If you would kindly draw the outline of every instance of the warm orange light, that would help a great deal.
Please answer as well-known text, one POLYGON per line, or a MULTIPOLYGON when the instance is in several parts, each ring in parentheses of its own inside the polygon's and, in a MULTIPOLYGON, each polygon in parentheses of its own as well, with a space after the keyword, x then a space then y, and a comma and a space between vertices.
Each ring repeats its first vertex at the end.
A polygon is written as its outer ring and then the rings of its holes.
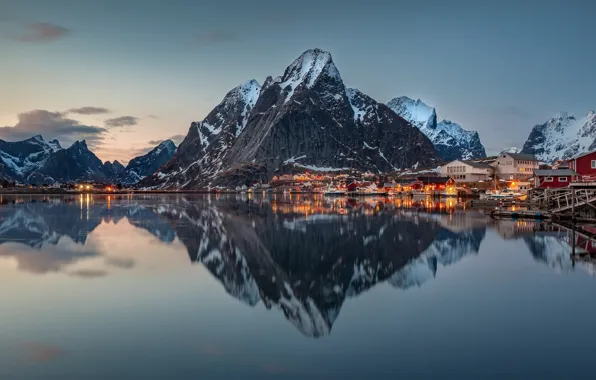
POLYGON ((107 191, 110 191, 108 192, 112 191, 112 188, 108 186, 107 189, 107 191))

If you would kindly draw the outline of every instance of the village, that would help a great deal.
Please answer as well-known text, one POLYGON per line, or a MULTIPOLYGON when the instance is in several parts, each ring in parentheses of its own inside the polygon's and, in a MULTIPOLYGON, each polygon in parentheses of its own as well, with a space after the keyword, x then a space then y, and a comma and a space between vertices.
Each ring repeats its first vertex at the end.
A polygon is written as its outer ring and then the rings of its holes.
POLYGON ((503 152, 496 156, 475 160, 456 160, 448 162, 437 168, 417 172, 407 171, 379 175, 372 173, 313 173, 306 171, 272 177, 272 182, 264 184, 256 182, 231 189, 219 188, 210 190, 218 192, 320 193, 331 196, 352 195, 418 195, 443 197, 481 198, 495 200, 526 200, 528 195, 535 196, 549 189, 564 189, 575 185, 596 182, 596 150, 565 160, 558 161, 551 165, 542 163, 530 154, 503 152))
MULTIPOLYGON (((545 194, 580 186, 586 192, 592 184, 596 187, 596 151, 578 155, 568 160, 557 161, 552 165, 539 162, 533 155, 517 153, 503 152, 496 156, 473 160, 456 160, 445 163, 437 168, 414 171, 398 171, 384 175, 368 172, 362 173, 355 170, 338 172, 315 172, 296 167, 289 173, 277 175, 268 183, 256 181, 232 188, 220 187, 192 190, 174 190, 176 192, 248 193, 322 194, 328 196, 412 196, 455 197, 467 199, 479 198, 487 200, 516 201, 520 202, 545 199, 545 194)), ((30 185, 0 183, 0 189, 12 192, 63 192, 108 193, 131 192, 157 192, 97 181, 82 181, 77 183, 30 185)))

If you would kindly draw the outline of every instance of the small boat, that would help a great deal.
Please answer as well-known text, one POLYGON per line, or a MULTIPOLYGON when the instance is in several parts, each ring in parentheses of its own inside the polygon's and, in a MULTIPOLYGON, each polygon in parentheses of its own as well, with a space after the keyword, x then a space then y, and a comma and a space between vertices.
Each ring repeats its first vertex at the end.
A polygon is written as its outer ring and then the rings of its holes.
POLYGON ((528 196, 521 193, 515 192, 511 190, 507 189, 503 189, 505 190, 487 190, 485 194, 486 199, 501 200, 507 200, 520 199, 528 196))
POLYGON ((347 193, 348 192, 344 189, 337 188, 331 185, 323 192, 323 195, 328 196, 345 196, 347 193))

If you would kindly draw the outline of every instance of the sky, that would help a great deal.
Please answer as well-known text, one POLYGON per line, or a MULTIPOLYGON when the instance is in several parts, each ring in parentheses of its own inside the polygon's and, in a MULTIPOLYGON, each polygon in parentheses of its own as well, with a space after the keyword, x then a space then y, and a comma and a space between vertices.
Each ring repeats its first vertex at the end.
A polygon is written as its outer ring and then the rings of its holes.
POLYGON ((203 119, 232 88, 252 78, 262 84, 268 75, 277 76, 305 50, 316 47, 330 51, 346 85, 357 88, 382 103, 401 95, 420 99, 437 109, 438 117, 459 123, 465 129, 478 130, 489 155, 509 146, 522 146, 532 127, 563 111, 580 116, 596 108, 595 70, 596 52, 594 46, 596 2, 581 0, 508 1, 358 0, 247 1, 133 0, 0 0, 0 139, 13 141, 41 134, 47 140, 58 138, 64 147, 83 137, 100 159, 126 161, 168 137, 179 143, 187 132, 191 122, 203 119))

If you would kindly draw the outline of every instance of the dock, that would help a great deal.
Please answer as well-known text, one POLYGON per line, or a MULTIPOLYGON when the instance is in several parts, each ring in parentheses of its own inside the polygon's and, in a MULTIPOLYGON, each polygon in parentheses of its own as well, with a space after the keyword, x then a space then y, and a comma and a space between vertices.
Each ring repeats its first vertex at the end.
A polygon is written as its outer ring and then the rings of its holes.
POLYGON ((552 218, 551 214, 545 213, 538 210, 524 210, 514 211, 498 210, 494 210, 489 213, 490 217, 501 219, 521 219, 544 220, 548 220, 552 218))

